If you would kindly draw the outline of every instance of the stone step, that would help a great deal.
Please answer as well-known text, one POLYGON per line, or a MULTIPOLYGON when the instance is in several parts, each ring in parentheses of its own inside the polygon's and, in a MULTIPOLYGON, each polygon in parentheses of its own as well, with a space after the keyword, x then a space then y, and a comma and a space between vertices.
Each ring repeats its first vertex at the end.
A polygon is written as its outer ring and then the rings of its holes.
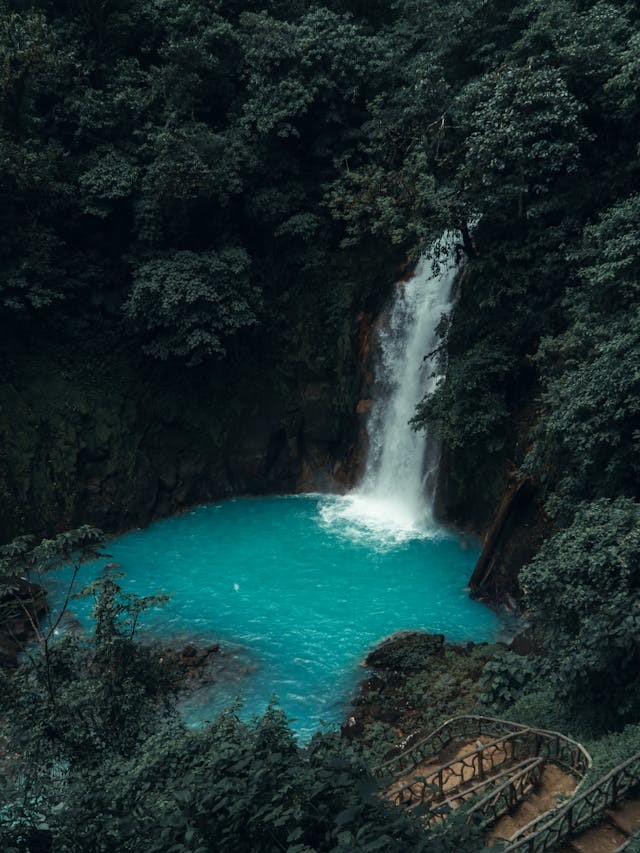
POLYGON ((607 811, 605 820, 599 825, 583 832, 568 840, 560 853, 615 853, 626 840, 640 828, 640 800, 631 800, 622 804, 614 810, 607 811))
POLYGON ((488 836, 488 841, 490 845, 501 840, 508 840, 519 830, 533 820, 555 808, 562 802, 562 798, 570 796, 576 788, 577 780, 572 775, 562 770, 555 765, 549 763, 544 766, 541 775, 540 782, 535 791, 517 806, 513 813, 500 818, 491 830, 488 836))
POLYGON ((586 831, 571 839, 566 845, 565 849, 573 853, 613 853, 627 840, 628 835, 622 832, 614 826, 605 823, 586 831))
POLYGON ((631 800, 624 803, 613 811, 608 812, 609 820, 621 831, 630 836, 634 834, 640 827, 640 800, 631 800))

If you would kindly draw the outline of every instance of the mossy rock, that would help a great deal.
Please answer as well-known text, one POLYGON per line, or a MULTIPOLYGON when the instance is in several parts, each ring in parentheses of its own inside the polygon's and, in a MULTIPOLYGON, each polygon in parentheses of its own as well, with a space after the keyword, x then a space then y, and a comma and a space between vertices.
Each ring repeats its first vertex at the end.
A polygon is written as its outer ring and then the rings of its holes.
POLYGON ((431 657, 442 653, 445 641, 445 636, 441 634, 431 634, 423 632, 402 632, 391 636, 366 657, 365 666, 380 670, 407 673, 418 671, 424 668, 431 657))

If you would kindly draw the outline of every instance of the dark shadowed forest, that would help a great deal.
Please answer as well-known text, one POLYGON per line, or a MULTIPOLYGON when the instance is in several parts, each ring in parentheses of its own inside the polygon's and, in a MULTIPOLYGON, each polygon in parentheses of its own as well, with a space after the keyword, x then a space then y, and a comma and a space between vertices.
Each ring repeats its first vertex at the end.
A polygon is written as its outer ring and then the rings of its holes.
MULTIPOLYGON (((441 517, 463 529, 486 534, 509 483, 525 481, 535 495, 524 521, 512 523, 511 540, 536 534, 524 557, 512 559, 500 578, 527 624, 529 654, 497 647, 466 704, 468 709, 572 734, 591 746, 596 774, 640 750, 640 13, 637 3, 579 0, 0 0, 0 535, 0 574, 12 579, 92 557, 103 545, 96 526, 112 532, 215 496, 304 487, 303 469, 333 471, 358 432, 352 416, 359 394, 358 318, 376 315, 397 279, 446 231, 454 231, 460 268, 456 308, 441 327, 443 379, 415 412, 414 427, 435 430, 443 445, 441 517), (266 455, 269 470, 253 465, 256 446, 266 455)), ((96 600, 93 635, 57 634, 45 626, 20 667, 0 670, 0 847, 8 853, 349 853, 471 853, 485 849, 481 829, 461 811, 425 830, 417 811, 399 810, 379 796, 375 740, 391 736, 380 722, 361 743, 323 732, 300 748, 276 706, 255 722, 242 722, 233 708, 202 729, 188 729, 176 709, 179 676, 136 639, 138 615, 159 601, 134 598, 106 578, 84 592, 96 600)), ((435 673, 429 720, 437 724, 444 675, 435 673)), ((1 602, 11 609, 11 582, 1 602)))

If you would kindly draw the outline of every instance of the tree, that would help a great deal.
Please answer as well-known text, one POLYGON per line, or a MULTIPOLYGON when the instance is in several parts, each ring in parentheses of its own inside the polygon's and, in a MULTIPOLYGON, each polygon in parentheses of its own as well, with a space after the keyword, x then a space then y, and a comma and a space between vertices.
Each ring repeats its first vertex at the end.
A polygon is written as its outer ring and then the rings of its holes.
POLYGON ((580 505, 570 526, 551 537, 521 574, 520 578, 525 600, 537 628, 546 640, 547 652, 553 665, 552 685, 558 697, 567 703, 576 715, 597 728, 616 727, 635 719, 640 696, 640 504, 625 498, 601 499, 580 505))
POLYGON ((640 213, 640 196, 631 196, 602 212, 598 222, 585 228, 582 244, 575 248, 573 259, 579 266, 579 276, 575 286, 568 291, 565 303, 570 325, 561 335, 544 339, 537 357, 547 381, 542 400, 547 414, 536 432, 536 442, 527 461, 528 470, 541 476, 548 489, 556 492, 570 517, 573 502, 604 495, 635 494, 639 462, 637 448, 640 408, 638 348, 640 324, 636 308, 640 282, 640 257, 635 224, 640 213))
MULTIPOLYGON (((0 706, 3 710, 2 735, 9 756, 0 788, 3 806, 0 835, 5 844, 27 849, 41 837, 49 838, 54 815, 63 807, 70 778, 86 769, 98 767, 107 755, 112 762, 129 754, 136 744, 154 732, 160 720, 169 727, 174 719, 170 698, 176 686, 176 674, 151 647, 134 642, 141 613, 166 601, 166 596, 139 597, 123 594, 114 577, 105 576, 79 591, 77 581, 82 566, 100 556, 101 531, 86 526, 44 541, 35 546, 24 537, 2 548, 2 569, 12 571, 5 583, 11 586, 16 573, 41 581, 61 567, 72 568, 63 603, 57 612, 49 611, 42 625, 33 622, 35 641, 24 645, 25 660, 15 672, 0 670, 0 706), (95 629, 89 637, 77 631, 60 630, 72 598, 90 595, 94 597, 95 629)), ((25 612, 29 602, 19 601, 25 612)))
POLYGON ((245 251, 238 248, 227 248, 219 252, 196 253, 188 251, 173 252, 141 264, 134 276, 132 291, 124 309, 126 315, 147 330, 149 339, 145 346, 147 351, 162 359, 172 356, 182 357, 190 364, 195 364, 212 355, 220 356, 225 353, 224 343, 241 329, 256 324, 260 302, 259 290, 252 286, 248 275, 250 260, 245 251))

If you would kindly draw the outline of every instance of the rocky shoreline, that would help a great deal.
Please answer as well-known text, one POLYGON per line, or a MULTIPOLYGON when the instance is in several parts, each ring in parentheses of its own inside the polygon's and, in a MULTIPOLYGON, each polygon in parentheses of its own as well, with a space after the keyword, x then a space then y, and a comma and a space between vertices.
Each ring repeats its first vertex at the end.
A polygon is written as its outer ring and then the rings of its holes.
MULTIPOLYGON (((32 641, 37 638, 40 623, 47 613, 47 593, 45 588, 18 576, 0 576, 0 670, 11 672, 18 668, 21 655, 32 641)), ((173 669, 177 677, 180 692, 189 693, 222 680, 242 678, 251 671, 251 666, 216 642, 204 645, 184 640, 180 643, 164 646, 159 643, 157 652, 160 662, 173 669)), ((82 632, 83 628, 72 612, 67 612, 61 624, 64 631, 82 632)))
MULTIPOLYGON (((167 666, 172 667, 177 674, 179 691, 185 697, 191 699, 194 694, 202 690, 206 693, 208 688, 219 683, 239 682, 256 670, 256 663, 249 660, 243 655, 241 647, 219 643, 201 644, 188 640, 184 642, 158 646, 159 661, 167 666)), ((203 700, 206 704, 206 694, 203 700)))
POLYGON ((470 712, 478 699, 481 690, 480 679, 484 666, 505 644, 474 643, 458 644, 447 642, 444 635, 415 631, 395 633, 382 641, 368 654, 362 665, 372 671, 360 684, 358 694, 353 700, 349 715, 341 730, 342 737, 359 740, 373 748, 388 746, 418 729, 435 727, 449 717, 470 712))
MULTIPOLYGON (((482 691, 480 680, 485 665, 501 649, 507 648, 505 643, 449 643, 443 635, 417 631, 400 631, 384 639, 367 655, 362 664, 370 672, 361 682, 341 731, 343 737, 383 748, 420 729, 435 727, 448 717, 472 711, 482 691)), ((0 667, 9 671, 17 668, 20 654, 36 634, 39 621, 47 612, 46 589, 21 577, 0 577, 0 614, 0 667)), ((157 645, 159 661, 176 671, 180 693, 190 694, 222 681, 244 678, 252 668, 218 643, 198 644, 186 637, 167 645, 157 645)), ((531 653, 532 646, 523 633, 508 646, 517 653, 531 653)), ((74 631, 81 627, 72 620, 74 631)))

